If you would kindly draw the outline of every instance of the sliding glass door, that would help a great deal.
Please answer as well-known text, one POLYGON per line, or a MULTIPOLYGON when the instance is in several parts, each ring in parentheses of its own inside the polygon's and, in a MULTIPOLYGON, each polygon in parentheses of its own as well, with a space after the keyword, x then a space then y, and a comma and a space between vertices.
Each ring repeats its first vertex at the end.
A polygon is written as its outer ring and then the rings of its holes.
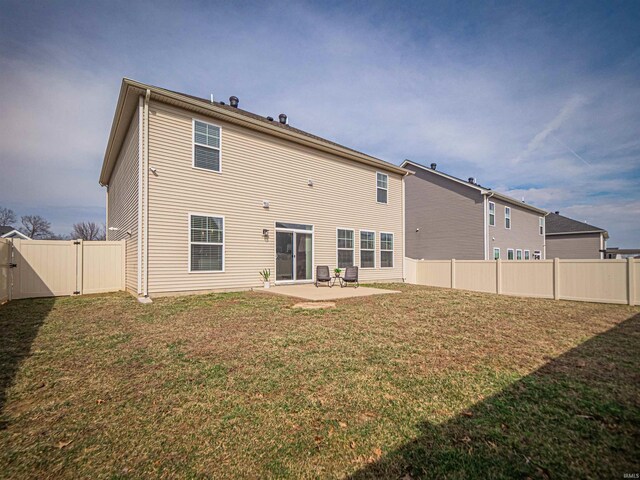
POLYGON ((313 227, 309 225, 280 223, 276 223, 276 282, 312 281, 313 277, 313 227))

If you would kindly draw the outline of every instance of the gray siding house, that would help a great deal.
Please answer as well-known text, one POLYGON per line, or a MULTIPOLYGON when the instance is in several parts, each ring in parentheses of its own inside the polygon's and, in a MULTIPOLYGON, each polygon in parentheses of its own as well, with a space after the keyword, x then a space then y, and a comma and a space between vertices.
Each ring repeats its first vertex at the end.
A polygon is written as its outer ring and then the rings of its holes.
POLYGON ((437 170, 436 163, 428 167, 406 160, 401 166, 415 173, 405 179, 405 227, 406 253, 409 258, 439 260, 445 259, 484 260, 499 258, 507 260, 529 260, 545 258, 545 218, 547 212, 477 184, 472 178, 466 181, 437 170))
POLYGON ((546 220, 546 233, 547 255, 551 258, 580 259, 600 259, 604 258, 604 251, 606 248, 606 242, 609 236, 606 230, 560 215, 559 212, 549 214, 546 220))

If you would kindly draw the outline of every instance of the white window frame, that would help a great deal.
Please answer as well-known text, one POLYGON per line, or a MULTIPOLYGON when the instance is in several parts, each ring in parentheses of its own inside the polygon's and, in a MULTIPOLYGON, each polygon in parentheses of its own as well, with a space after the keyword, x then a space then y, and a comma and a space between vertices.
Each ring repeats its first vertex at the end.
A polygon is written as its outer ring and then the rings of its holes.
POLYGON ((495 227, 496 223, 496 213, 495 202, 488 201, 489 207, 489 212, 488 217, 489 215, 489 226, 495 227), (491 222, 492 214, 493 216, 493 223, 491 222), (493 215, 491 212, 492 212, 492 206, 493 208, 493 215))
POLYGON ((545 221, 544 217, 539 217, 539 234, 540 236, 544 236, 545 225, 545 221))
POLYGON ((523 260, 523 253, 522 249, 516 249, 516 255, 515 259, 521 261, 523 260))
POLYGON ((505 229, 511 229, 512 224, 511 215, 511 207, 505 206, 505 229), (507 223, 508 220, 508 225, 507 223))
POLYGON ((507 251, 507 260, 514 260, 515 258, 515 252, 513 248, 508 248, 507 251), (509 253, 511 253, 511 257, 513 258, 509 258, 509 253))
POLYGON ((216 124, 196 118, 192 118, 191 146, 192 168, 197 170, 220 174, 222 173, 222 127, 216 124), (219 129, 219 139, 220 145, 217 149, 219 153, 219 170, 213 170, 195 166, 195 145, 216 150, 216 148, 208 145, 204 145, 195 141, 195 123, 197 122, 203 123, 207 125, 215 127, 219 129))
POLYGON ((387 205, 389 201, 388 194, 389 196, 389 175, 385 173, 377 171, 376 172, 376 177, 375 175, 376 183, 376 203, 380 204, 387 205), (387 187, 383 188, 378 186, 378 175, 384 175, 386 178, 386 183, 387 187), (385 190, 386 192, 386 202, 382 202, 378 201, 378 189, 385 190))
POLYGON ((533 252, 533 259, 536 260, 540 260, 542 259, 542 255, 541 251, 537 251, 537 250, 533 252), (535 257, 537 256, 538 258, 535 257))
POLYGON ((335 268, 339 268, 343 269, 347 267, 339 267, 339 250, 352 250, 353 254, 353 265, 356 266, 356 244, 355 229, 351 228, 341 227, 336 227, 336 259, 335 268), (351 231, 353 235, 352 237, 353 241, 353 245, 351 249, 347 248, 339 248, 338 245, 339 244, 338 239, 338 231, 340 230, 351 231))
POLYGON ((395 262, 394 255, 395 257, 395 236, 393 232, 383 232, 379 232, 380 236, 379 244, 380 256, 380 268, 394 268, 395 262), (382 236, 383 234, 392 236, 392 249, 390 250, 382 248, 382 236), (391 258, 392 262, 390 267, 383 266, 382 261, 382 252, 388 252, 392 252, 391 258))
POLYGON ((493 259, 496 260, 501 258, 501 255, 500 248, 494 247, 493 250, 493 259), (498 255, 496 259, 496 251, 498 255))
POLYGON ((531 257, 530 250, 524 250, 524 260, 531 260, 531 257))
POLYGON ((359 230, 359 268, 365 270, 376 269, 376 231, 372 230, 359 230), (373 233, 374 242, 374 246, 373 250, 369 249, 362 249, 362 233, 373 233), (362 267, 362 251, 373 251, 373 267, 362 267))
POLYGON ((226 244, 225 240, 226 236, 226 221, 224 215, 213 214, 207 213, 189 212, 187 216, 188 218, 188 273, 201 274, 217 274, 225 272, 226 252, 226 244), (222 270, 191 270, 191 259, 192 251, 191 246, 192 244, 215 245, 222 245, 222 270), (194 216, 198 216, 220 218, 222 219, 222 243, 212 242, 192 242, 191 237, 191 218, 194 216))

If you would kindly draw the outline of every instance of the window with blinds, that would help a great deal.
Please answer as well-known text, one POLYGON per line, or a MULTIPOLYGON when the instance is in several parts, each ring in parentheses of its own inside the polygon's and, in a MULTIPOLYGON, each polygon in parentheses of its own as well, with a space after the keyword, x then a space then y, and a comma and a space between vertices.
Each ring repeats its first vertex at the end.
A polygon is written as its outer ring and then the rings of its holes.
POLYGON ((194 134, 193 141, 193 166, 199 168, 217 172, 221 172, 221 164, 220 143, 221 131, 220 127, 200 121, 194 120, 193 125, 193 130, 194 134))
POLYGON ((196 215, 190 215, 190 272, 224 271, 224 221, 223 217, 196 215))
POLYGON ((375 268, 375 232, 371 231, 360 231, 360 268, 375 268))
POLYGON ((393 233, 380 233, 380 254, 381 264, 380 264, 382 268, 393 268, 393 233))
POLYGON ((388 175, 377 172, 376 174, 377 188, 377 202, 386 204, 388 196, 388 175))
POLYGON ((338 268, 343 268, 354 265, 354 230, 342 229, 337 229, 337 264, 338 268))

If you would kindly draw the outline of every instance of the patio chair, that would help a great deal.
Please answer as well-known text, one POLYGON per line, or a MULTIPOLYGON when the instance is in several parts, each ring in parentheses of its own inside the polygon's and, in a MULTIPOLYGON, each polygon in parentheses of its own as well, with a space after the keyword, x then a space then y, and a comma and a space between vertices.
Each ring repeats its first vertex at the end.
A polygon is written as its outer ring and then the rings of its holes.
POLYGON ((343 287, 350 283, 355 283, 355 288, 359 287, 358 276, 358 266, 350 266, 346 267, 344 275, 342 279, 341 286, 343 287))
POLYGON ((329 287, 333 285, 331 284, 332 279, 329 268, 328 266, 317 266, 316 273, 315 285, 317 288, 319 283, 324 282, 328 283, 329 287))

